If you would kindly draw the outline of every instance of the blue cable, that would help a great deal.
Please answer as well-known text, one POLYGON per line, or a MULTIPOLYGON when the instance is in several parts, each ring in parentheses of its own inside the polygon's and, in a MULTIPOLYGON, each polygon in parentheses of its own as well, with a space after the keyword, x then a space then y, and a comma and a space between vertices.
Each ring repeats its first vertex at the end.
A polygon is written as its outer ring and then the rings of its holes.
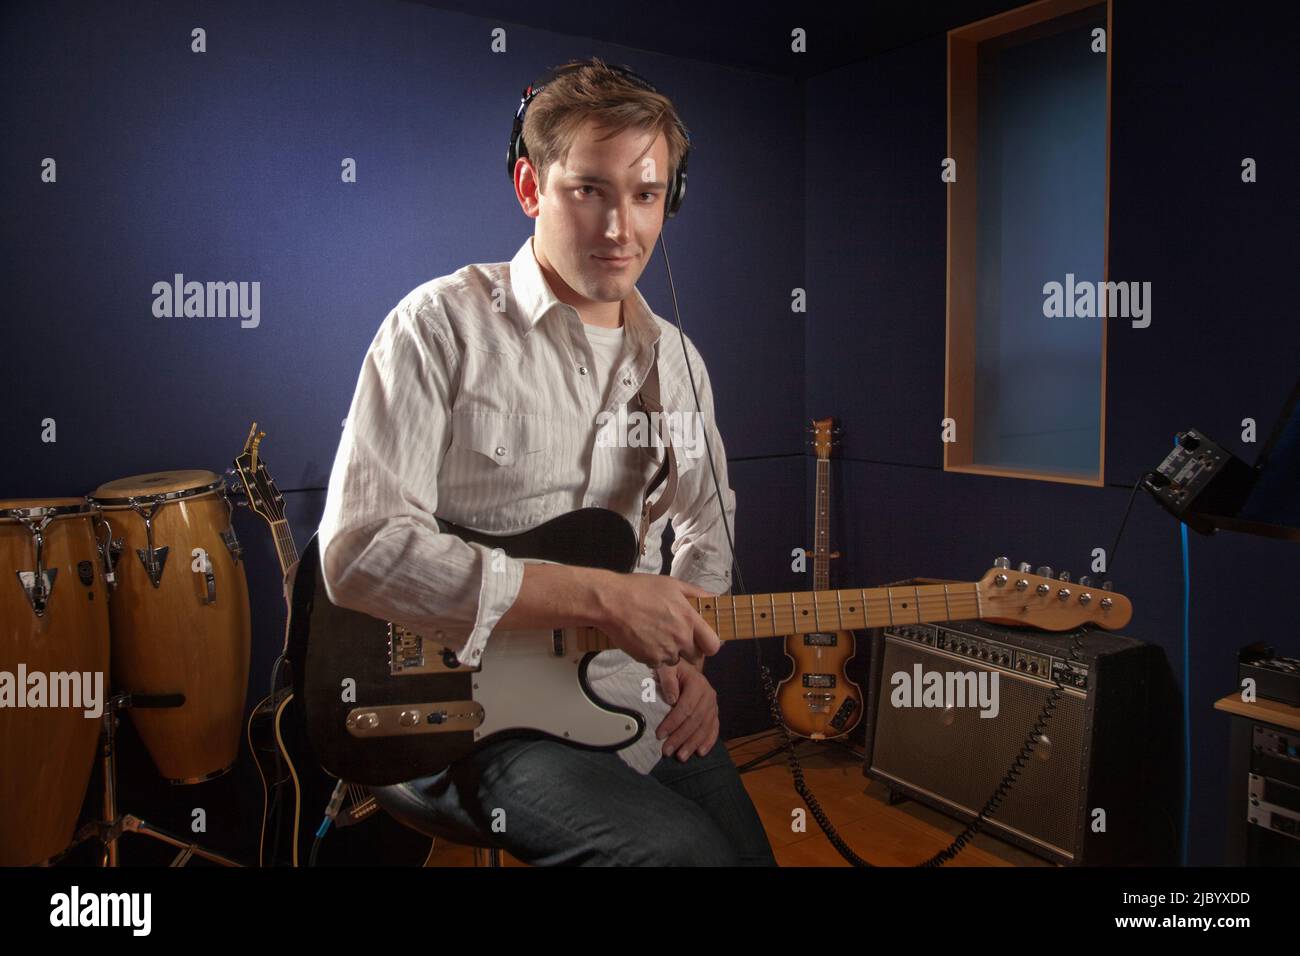
POLYGON ((1184 584, 1183 595, 1183 624, 1184 726, 1184 791, 1183 824, 1180 839, 1181 862, 1184 867, 1188 865, 1188 859, 1192 781, 1191 774, 1191 747, 1190 714, 1191 681, 1189 639, 1190 591, 1189 550, 1187 525, 1180 522, 1181 532, 1184 584))

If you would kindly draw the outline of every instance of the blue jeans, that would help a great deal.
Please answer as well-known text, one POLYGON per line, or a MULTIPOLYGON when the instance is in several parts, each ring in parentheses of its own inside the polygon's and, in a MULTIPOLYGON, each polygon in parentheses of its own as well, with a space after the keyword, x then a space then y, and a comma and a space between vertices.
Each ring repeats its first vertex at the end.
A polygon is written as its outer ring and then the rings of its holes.
POLYGON ((435 835, 472 837, 477 844, 498 847, 525 862, 539 866, 569 865, 608 866, 777 866, 760 819, 721 740, 715 743, 707 756, 694 755, 685 762, 663 757, 648 775, 640 775, 612 752, 593 752, 554 740, 508 739, 490 742, 440 773, 391 786, 371 788, 378 802, 402 823, 435 835))

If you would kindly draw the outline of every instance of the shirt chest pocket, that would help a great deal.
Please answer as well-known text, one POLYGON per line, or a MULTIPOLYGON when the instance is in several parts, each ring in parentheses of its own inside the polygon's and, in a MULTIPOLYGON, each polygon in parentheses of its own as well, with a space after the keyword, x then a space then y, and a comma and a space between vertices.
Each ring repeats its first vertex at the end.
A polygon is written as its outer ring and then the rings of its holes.
POLYGON ((478 527, 492 530, 515 529, 529 525, 542 509, 544 495, 554 490, 553 420, 549 416, 505 413, 473 409, 453 412, 450 445, 441 479, 441 499, 473 504, 455 509, 472 511, 478 527))
POLYGON ((546 416, 479 411, 458 411, 453 414, 451 446, 479 453, 498 467, 503 468, 529 464, 528 457, 544 451, 550 443, 551 419, 546 416))

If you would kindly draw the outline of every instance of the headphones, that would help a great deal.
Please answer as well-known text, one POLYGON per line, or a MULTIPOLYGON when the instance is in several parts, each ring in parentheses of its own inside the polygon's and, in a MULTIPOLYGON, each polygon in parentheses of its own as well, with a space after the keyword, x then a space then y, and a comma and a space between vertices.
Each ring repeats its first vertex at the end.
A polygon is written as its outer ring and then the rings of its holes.
MULTIPOLYGON (((590 64, 578 63, 550 71, 544 77, 525 88, 515 117, 507 154, 507 172, 513 181, 515 167, 518 159, 528 157, 528 152, 523 140, 523 128, 526 110, 531 101, 551 82, 560 76, 574 71, 590 64)), ((676 124, 686 140, 686 147, 665 198, 665 219, 675 216, 685 197, 687 186, 687 161, 691 147, 689 130, 678 120, 676 124)), ((659 92, 647 80, 627 67, 609 64, 609 68, 631 82, 652 92, 659 92)))

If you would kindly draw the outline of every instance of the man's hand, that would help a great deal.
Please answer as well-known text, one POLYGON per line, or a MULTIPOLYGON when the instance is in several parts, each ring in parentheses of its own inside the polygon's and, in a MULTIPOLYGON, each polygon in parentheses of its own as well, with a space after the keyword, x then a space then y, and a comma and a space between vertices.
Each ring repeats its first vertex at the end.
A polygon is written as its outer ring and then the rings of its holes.
POLYGON ((674 666, 659 666, 655 671, 664 700, 674 705, 657 729, 657 738, 666 740, 661 753, 666 757, 676 756, 683 763, 695 752, 706 756, 717 740, 720 728, 716 692, 700 669, 686 660, 674 666))
POLYGON ((721 641, 697 611, 690 598, 713 597, 712 593, 695 585, 667 575, 644 573, 621 574, 603 571, 597 587, 597 625, 611 640, 614 645, 636 660, 651 667, 678 665, 679 660, 694 661, 719 652, 721 641))

